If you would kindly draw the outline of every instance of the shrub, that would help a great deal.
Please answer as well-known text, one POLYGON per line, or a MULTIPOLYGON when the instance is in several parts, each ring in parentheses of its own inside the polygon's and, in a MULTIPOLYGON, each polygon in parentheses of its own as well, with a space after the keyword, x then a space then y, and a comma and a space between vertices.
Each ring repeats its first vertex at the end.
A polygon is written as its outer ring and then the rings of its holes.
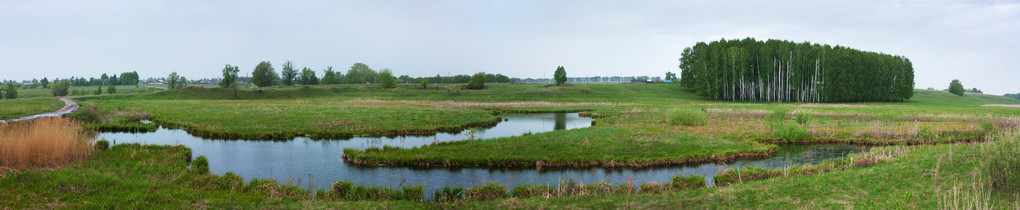
POLYGON ((792 141, 801 140, 809 138, 809 133, 807 129, 799 125, 795 124, 782 124, 776 131, 776 135, 781 139, 792 142, 792 141))
POLYGON ((480 72, 473 75, 471 79, 467 85, 467 89, 484 89, 485 87, 484 83, 485 81, 485 74, 484 72, 480 72))
POLYGON ((109 147, 110 146, 110 142, 106 140, 99 140, 101 141, 97 141, 95 145, 96 149, 101 150, 107 150, 109 147))
POLYGON ((963 87, 961 82, 957 79, 955 79, 951 81, 950 86, 948 90, 951 93, 959 96, 963 96, 965 91, 964 87, 963 87))
POLYGON ((428 84, 428 80, 426 79, 422 79, 422 82, 420 84, 422 88, 423 89, 427 89, 428 84))
POLYGON ((107 92, 107 93, 112 94, 116 93, 116 89, 115 86, 111 85, 109 87, 108 85, 107 92))
POLYGON ((423 201, 424 199, 424 185, 409 185, 411 186, 407 186, 403 187, 403 200, 416 201, 423 201))
POLYGON ((705 177, 697 174, 693 174, 689 176, 678 175, 673 177, 670 183, 670 187, 675 190, 691 189, 698 188, 706 186, 706 181, 705 177))
POLYGON ((193 172, 201 174, 205 174, 209 173, 208 162, 207 158, 203 156, 199 156, 193 160, 192 163, 192 168, 191 168, 193 172))
POLYGON ((706 114, 703 112, 699 112, 691 110, 679 109, 671 111, 668 118, 670 122, 674 125, 684 125, 693 126, 704 125, 707 120, 706 114))
POLYGON ((801 125, 805 125, 809 123, 812 120, 813 116, 809 114, 803 112, 799 112, 795 117, 795 121, 799 124, 801 125))
POLYGON ((91 103, 83 103, 82 107, 78 113, 73 115, 73 117, 84 122, 93 123, 97 123, 101 121, 101 115, 102 115, 100 111, 95 104, 91 103))
POLYGON ((995 132, 997 129, 997 128, 994 123, 995 122, 989 121, 985 121, 981 123, 981 127, 982 127, 984 132, 989 133, 995 132))
POLYGON ((477 186, 467 189, 467 199, 476 200, 487 200, 505 198, 509 197, 509 193, 504 186, 498 183, 493 182, 489 182, 481 186, 477 186))
POLYGON ((986 171, 991 178, 991 184, 993 188, 1001 192, 1008 193, 1020 193, 1020 135, 1018 130, 1004 134, 995 136, 993 139, 997 139, 998 141, 993 142, 984 148, 984 155, 987 162, 985 166, 986 171))

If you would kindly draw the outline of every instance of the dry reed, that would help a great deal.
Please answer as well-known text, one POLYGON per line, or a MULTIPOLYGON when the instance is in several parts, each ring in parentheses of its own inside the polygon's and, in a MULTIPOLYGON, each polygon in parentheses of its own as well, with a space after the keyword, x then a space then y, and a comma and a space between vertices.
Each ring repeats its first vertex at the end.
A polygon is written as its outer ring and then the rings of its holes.
POLYGON ((42 118, 26 122, 0 124, 0 167, 8 167, 16 170, 34 168, 57 168, 77 163, 84 160, 91 155, 93 149, 94 135, 90 133, 78 122, 65 118, 42 118))

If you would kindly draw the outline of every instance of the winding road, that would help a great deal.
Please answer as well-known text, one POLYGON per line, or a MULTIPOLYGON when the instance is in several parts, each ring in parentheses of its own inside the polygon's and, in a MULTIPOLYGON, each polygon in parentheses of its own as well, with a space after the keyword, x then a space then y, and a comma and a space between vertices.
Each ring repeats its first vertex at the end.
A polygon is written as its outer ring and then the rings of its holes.
POLYGON ((65 106, 55 111, 51 112, 44 113, 24 116, 9 120, 0 120, 0 123, 13 122, 17 121, 28 120, 43 117, 53 117, 60 116, 76 111, 81 108, 79 104, 71 100, 67 97, 62 97, 58 99, 64 102, 65 106))

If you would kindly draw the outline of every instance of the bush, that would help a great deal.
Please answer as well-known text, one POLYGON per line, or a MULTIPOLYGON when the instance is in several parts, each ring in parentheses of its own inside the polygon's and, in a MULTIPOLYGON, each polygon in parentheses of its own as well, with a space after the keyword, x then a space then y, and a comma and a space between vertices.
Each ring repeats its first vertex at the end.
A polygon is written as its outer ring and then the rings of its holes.
POLYGON ((205 174, 209 173, 208 162, 207 158, 203 156, 199 156, 193 160, 192 163, 192 171, 201 174, 205 174))
POLYGON ((691 110, 677 109, 670 112, 668 119, 674 125, 684 125, 693 126, 704 125, 707 120, 706 114, 703 112, 701 112, 691 110))
POLYGON ((90 123, 99 123, 102 115, 100 111, 95 104, 91 103, 83 103, 79 113, 73 115, 73 117, 79 120, 90 123))
POLYGON ((423 89, 427 89, 428 84, 428 80, 426 79, 422 79, 422 80, 420 84, 422 88, 423 89))
POLYGON ((813 116, 809 114, 803 112, 799 112, 795 117, 795 121, 799 124, 802 125, 806 125, 812 120, 813 116))
POLYGON ((112 85, 107 88, 107 93, 112 94, 116 93, 116 89, 115 86, 112 85))
POLYGON ((809 133, 807 129, 799 125, 795 124, 784 124, 777 129, 776 130, 776 134, 780 139, 792 142, 798 140, 803 140, 809 138, 809 133))
POLYGON ((101 150, 106 150, 109 148, 110 144, 110 142, 106 140, 98 140, 95 145, 96 149, 101 150))
POLYGON ((1001 192, 1010 194, 1015 193, 1020 193, 1020 135, 1017 130, 1004 134, 995 136, 993 139, 997 139, 998 141, 993 142, 984 148, 984 155, 987 162, 985 168, 991 179, 991 184, 993 188, 1001 192))
POLYGON ((479 72, 472 76, 471 80, 470 81, 467 85, 467 89, 475 89, 475 90, 479 89, 483 89, 485 88, 484 84, 485 80, 485 73, 483 72, 479 72))
POLYGON ((509 193, 504 186, 498 183, 493 182, 489 182, 481 186, 476 186, 468 189, 467 194, 467 199, 476 200, 487 200, 505 198, 509 197, 509 193))
POLYGON ((950 86, 948 90, 951 93, 959 96, 963 96, 965 92, 965 90, 961 82, 957 79, 955 79, 951 81, 950 86))

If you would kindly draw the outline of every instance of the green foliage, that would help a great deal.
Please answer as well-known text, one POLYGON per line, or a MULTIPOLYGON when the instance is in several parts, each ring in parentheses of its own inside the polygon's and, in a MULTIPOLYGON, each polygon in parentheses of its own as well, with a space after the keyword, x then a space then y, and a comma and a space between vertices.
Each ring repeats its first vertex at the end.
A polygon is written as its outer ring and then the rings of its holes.
POLYGON ((368 65, 361 63, 354 63, 350 68, 346 76, 345 77, 348 84, 360 84, 371 83, 376 82, 377 75, 376 71, 371 69, 368 65))
POLYGON ((993 188, 1001 192, 1009 194, 1020 193, 1020 133, 1016 130, 992 137, 994 141, 985 147, 983 153, 984 158, 987 162, 984 167, 986 173, 991 177, 991 184, 993 188))
POLYGON ((981 90, 976 88, 971 88, 973 89, 968 89, 964 92, 978 93, 980 94, 984 92, 982 91, 981 90))
POLYGON ((191 163, 192 163, 192 167, 191 170, 196 173, 201 174, 207 174, 209 173, 208 160, 206 157, 202 156, 198 156, 198 157, 194 159, 191 163))
POLYGON ((1004 96, 1010 98, 1020 100, 1020 93, 1017 93, 1013 94, 1004 94, 1004 96))
POLYGON ((343 76, 342 75, 338 75, 338 73, 334 71, 332 66, 328 66, 324 71, 324 73, 320 83, 321 84, 329 85, 330 84, 341 84, 339 76, 343 76))
POLYGON ((463 199, 464 195, 464 187, 457 187, 451 188, 448 186, 446 186, 441 189, 434 192, 433 199, 438 202, 444 202, 457 201, 463 199))
POLYGON ((102 86, 98 86, 96 91, 93 93, 96 95, 102 95, 103 90, 102 86))
POLYGON ((319 78, 315 75, 315 71, 309 68, 305 67, 301 71, 299 78, 298 77, 298 82, 303 85, 315 85, 319 84, 319 78))
POLYGON ((788 117, 787 113, 788 111, 784 109, 778 109, 780 110, 775 110, 766 115, 766 121, 776 124, 784 122, 788 117))
POLYGON ((686 109, 675 109, 669 113, 668 117, 671 124, 676 125, 698 126, 703 125, 707 122, 707 118, 706 113, 699 111, 690 110, 686 109))
POLYGON ((665 78, 665 80, 669 80, 673 83, 677 83, 680 81, 678 81, 675 73, 671 72, 667 72, 665 78))
POLYGON ((751 38, 740 40, 721 40, 708 43, 700 42, 684 50, 680 59, 681 84, 712 100, 765 101, 839 102, 854 101, 903 101, 911 98, 913 93, 914 75, 911 62, 906 57, 857 50, 840 46, 834 46, 778 40, 759 41, 751 38))
POLYGON ((272 85, 274 80, 278 79, 278 76, 274 69, 269 61, 261 61, 255 68, 252 73, 252 76, 249 81, 253 84, 259 87, 267 87, 272 85))
POLYGON ((998 130, 998 129, 994 123, 993 121, 984 121, 980 124, 982 128, 982 130, 986 133, 992 133, 998 130))
POLYGON ((803 125, 807 125, 814 117, 813 115, 803 112, 798 112, 795 117, 795 122, 796 120, 797 124, 803 125))
POLYGON ((948 91, 951 93, 959 96, 963 96, 965 92, 965 89, 960 81, 961 80, 955 79, 951 81, 948 91))
POLYGON ((115 94, 116 93, 116 89, 115 86, 111 85, 112 86, 108 86, 107 91, 107 93, 111 94, 115 94))
POLYGON ((484 89, 485 87, 484 83, 485 81, 485 73, 483 72, 479 72, 472 76, 470 82, 466 85, 467 89, 471 89, 475 90, 484 89))
POLYGON ((219 86, 224 89, 233 89, 237 88, 237 78, 239 71, 239 67, 233 66, 226 64, 224 69, 222 69, 222 78, 219 83, 219 86))
POLYGON ((186 86, 187 82, 186 78, 177 74, 177 72, 173 72, 166 78, 166 82, 169 89, 177 90, 182 89, 186 86))
POLYGON ((776 129, 776 136, 781 139, 791 142, 805 140, 810 137, 809 133, 807 129, 797 124, 783 124, 776 129))
POLYGON ((293 67, 293 63, 292 62, 288 60, 282 66, 281 74, 281 78, 280 78, 286 86, 292 86, 294 85, 294 81, 298 73, 296 69, 293 67))
POLYGON ((45 76, 41 81, 40 79, 40 83, 42 87, 43 88, 49 88, 49 81, 45 76))
POLYGON ((564 84, 567 80, 567 74, 566 76, 565 68, 562 66, 558 66, 554 73, 554 78, 556 82, 556 85, 560 85, 564 84))
POLYGON ((524 198, 538 196, 544 196, 551 195, 556 192, 555 188, 549 185, 536 185, 532 186, 530 185, 522 184, 516 186, 512 189, 513 197, 518 198, 524 198))
POLYGON ((467 190, 466 198, 470 200, 490 200, 495 199, 508 198, 510 195, 506 188, 502 185, 498 183, 494 182, 490 182, 483 185, 479 186, 472 187, 467 190))
POLYGON ((378 74, 378 76, 377 76, 382 87, 387 89, 396 87, 396 79, 393 75, 391 70, 387 69, 382 69, 378 74))
POLYGON ((100 140, 95 142, 95 148, 99 150, 106 150, 109 148, 110 144, 110 142, 104 139, 105 140, 100 140))
POLYGON ((701 188, 706 186, 706 181, 705 177, 697 174, 691 174, 693 175, 686 176, 682 175, 678 175, 674 176, 669 184, 670 187, 675 190, 679 190, 690 189, 701 188))
POLYGON ((17 99, 18 97, 18 93, 16 84, 12 83, 9 83, 5 86, 7 87, 5 90, 4 98, 9 99, 17 99))
POLYGON ((422 79, 420 85, 422 89, 427 89, 428 85, 428 80, 426 79, 422 79))

